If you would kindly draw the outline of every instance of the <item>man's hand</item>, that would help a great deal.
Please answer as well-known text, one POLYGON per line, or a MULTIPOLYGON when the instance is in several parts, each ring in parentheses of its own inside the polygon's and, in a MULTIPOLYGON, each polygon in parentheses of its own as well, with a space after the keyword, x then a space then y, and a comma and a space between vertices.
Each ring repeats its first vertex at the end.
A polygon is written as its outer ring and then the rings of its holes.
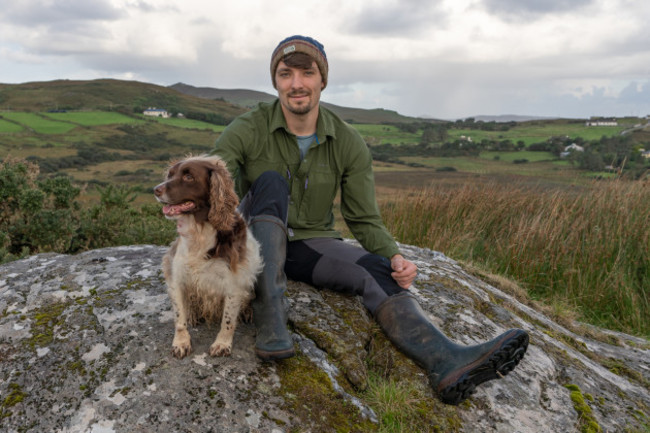
POLYGON ((417 268, 415 264, 407 260, 401 254, 397 254, 391 257, 391 268, 395 271, 390 274, 400 287, 407 289, 411 286, 417 274, 417 268))

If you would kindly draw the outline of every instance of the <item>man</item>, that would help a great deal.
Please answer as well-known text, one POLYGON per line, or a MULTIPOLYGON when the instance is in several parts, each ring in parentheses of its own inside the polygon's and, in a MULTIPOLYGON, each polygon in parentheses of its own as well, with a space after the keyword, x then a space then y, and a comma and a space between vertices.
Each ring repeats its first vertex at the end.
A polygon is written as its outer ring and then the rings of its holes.
POLYGON ((255 347, 257 355, 264 360, 283 359, 294 355, 294 347, 288 331, 284 292, 287 278, 308 283, 316 287, 357 294, 392 342, 427 371, 433 388, 446 403, 457 404, 469 396, 476 385, 510 372, 525 353, 529 338, 523 330, 511 330, 487 343, 466 347, 455 345, 435 328, 408 290, 417 275, 417 267, 401 255, 396 243, 382 222, 375 197, 371 155, 364 141, 356 131, 331 112, 319 105, 321 92, 327 85, 328 63, 324 48, 317 40, 302 36, 292 36, 280 42, 272 54, 270 72, 278 97, 273 103, 263 104, 233 121, 217 140, 214 152, 225 160, 236 181, 238 194, 243 198, 239 209, 249 221, 252 232, 261 244, 265 267, 258 279, 253 309, 257 333, 255 347), (364 248, 359 248, 343 242, 339 233, 334 230, 333 201, 340 188, 341 195, 341 213, 351 232, 364 248))

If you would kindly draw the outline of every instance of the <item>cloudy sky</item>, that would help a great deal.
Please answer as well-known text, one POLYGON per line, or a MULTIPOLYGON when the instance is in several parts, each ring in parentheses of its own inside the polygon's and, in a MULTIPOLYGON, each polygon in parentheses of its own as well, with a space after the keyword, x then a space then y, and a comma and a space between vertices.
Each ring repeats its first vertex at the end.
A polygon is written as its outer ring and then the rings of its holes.
POLYGON ((196 86, 251 89, 274 93, 268 68, 271 52, 280 40, 292 34, 311 35, 324 44, 330 64, 329 84, 321 99, 343 106, 392 109, 406 115, 453 119, 482 115, 509 114, 582 118, 592 116, 644 116, 650 114, 650 1, 644 0, 271 0, 0 0, 0 84, 61 79, 113 78, 142 81, 166 86, 181 82, 196 86))

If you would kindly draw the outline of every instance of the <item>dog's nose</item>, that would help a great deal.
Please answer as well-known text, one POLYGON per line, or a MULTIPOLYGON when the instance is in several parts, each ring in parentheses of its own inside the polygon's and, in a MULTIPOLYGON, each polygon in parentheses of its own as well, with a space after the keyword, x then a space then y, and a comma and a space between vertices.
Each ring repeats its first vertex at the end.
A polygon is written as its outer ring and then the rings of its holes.
POLYGON ((156 197, 160 197, 163 193, 163 184, 160 184, 153 188, 154 192, 154 194, 156 197))

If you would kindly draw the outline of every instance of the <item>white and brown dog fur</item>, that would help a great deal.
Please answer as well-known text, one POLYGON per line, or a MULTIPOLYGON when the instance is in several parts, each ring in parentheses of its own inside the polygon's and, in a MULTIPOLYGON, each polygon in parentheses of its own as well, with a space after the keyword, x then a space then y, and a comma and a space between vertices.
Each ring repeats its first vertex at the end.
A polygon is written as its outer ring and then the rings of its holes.
POLYGON ((180 359, 190 353, 192 348, 188 325, 195 325, 201 319, 214 322, 221 322, 220 330, 209 350, 211 356, 227 356, 231 354, 234 334, 240 314, 248 314, 250 319, 250 301, 254 296, 254 286, 257 274, 262 270, 262 263, 258 242, 253 238, 244 220, 237 210, 238 200, 231 177, 224 162, 218 156, 189 156, 172 164, 166 174, 166 180, 154 188, 155 197, 162 205, 165 216, 176 221, 178 235, 163 259, 163 271, 175 316, 175 333, 172 345, 172 354, 180 359))

